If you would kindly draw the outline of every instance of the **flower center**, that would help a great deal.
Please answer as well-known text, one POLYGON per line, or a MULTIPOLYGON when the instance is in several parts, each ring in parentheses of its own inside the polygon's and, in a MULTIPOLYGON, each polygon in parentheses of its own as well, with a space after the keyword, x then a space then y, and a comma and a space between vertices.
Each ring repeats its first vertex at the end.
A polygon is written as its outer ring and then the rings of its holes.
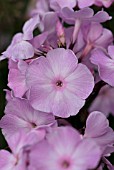
POLYGON ((31 122, 32 129, 33 127, 34 129, 37 125, 33 122, 31 122))
POLYGON ((61 87, 63 86, 63 82, 60 80, 59 79, 56 83, 56 86, 61 87))
POLYGON ((69 168, 70 164, 67 160, 66 160, 62 162, 62 167, 65 169, 69 168))

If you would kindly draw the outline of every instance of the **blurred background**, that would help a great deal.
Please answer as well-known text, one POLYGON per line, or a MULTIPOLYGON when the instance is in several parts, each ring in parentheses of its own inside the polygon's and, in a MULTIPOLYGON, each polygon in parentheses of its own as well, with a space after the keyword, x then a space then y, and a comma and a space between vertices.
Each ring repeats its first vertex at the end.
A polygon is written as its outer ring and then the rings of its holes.
MULTIPOLYGON (((11 42, 11 40, 14 34, 22 31, 22 27, 24 23, 29 17, 30 10, 35 7, 35 1, 38 1, 36 0, 0 0, 0 54, 6 49, 11 42)), ((5 61, 0 62, 0 117, 2 117, 4 113, 5 103, 5 93, 3 90, 8 88, 7 85, 8 68, 7 64, 7 60, 3 60, 5 61)), ((114 5, 112 5, 109 9, 105 9, 113 18, 111 21, 105 23, 104 26, 110 29, 113 33, 114 34, 114 5)), ((4 139, 1 133, 0 134, 0 148, 5 148, 6 146, 5 140, 4 139)), ((109 117, 111 128, 112 126, 114 130, 114 117, 110 115, 109 117)), ((93 7, 96 12, 102 9, 103 8, 93 7)), ((110 159, 113 164, 114 164, 114 157, 113 155, 110 159)))

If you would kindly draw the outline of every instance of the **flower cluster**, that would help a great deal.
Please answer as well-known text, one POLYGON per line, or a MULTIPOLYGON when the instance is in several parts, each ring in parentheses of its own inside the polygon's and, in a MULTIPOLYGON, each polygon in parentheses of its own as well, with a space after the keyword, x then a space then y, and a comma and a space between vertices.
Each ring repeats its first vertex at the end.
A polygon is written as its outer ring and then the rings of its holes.
POLYGON ((114 152, 114 134, 113 130, 109 125, 107 117, 110 113, 114 115, 114 56, 113 33, 108 29, 103 27, 102 23, 112 20, 108 13, 102 10, 96 13, 88 6, 94 5, 109 7, 113 2, 113 0, 87 0, 87 3, 82 0, 39 0, 35 9, 31 11, 31 18, 23 25, 22 33, 18 33, 14 36, 10 45, 1 55, 0 60, 8 58, 8 66, 9 70, 8 79, 8 86, 11 90, 6 90, 6 97, 7 103, 5 109, 5 114, 0 121, 0 125, 3 134, 8 144, 9 149, 5 150, 0 150, 0 170, 86 170, 93 169, 102 170, 105 165, 109 170, 113 170, 114 166, 108 161, 108 157, 114 152))

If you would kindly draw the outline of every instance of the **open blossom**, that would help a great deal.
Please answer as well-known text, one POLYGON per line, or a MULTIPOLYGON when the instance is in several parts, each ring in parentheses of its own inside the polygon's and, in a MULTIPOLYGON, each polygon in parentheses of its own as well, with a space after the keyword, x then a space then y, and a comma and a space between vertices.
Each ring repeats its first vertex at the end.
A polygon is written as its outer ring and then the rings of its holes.
POLYGON ((94 80, 92 75, 85 65, 81 64, 78 64, 78 61, 74 53, 70 50, 61 49, 57 48, 59 49, 50 50, 47 54, 46 59, 45 57, 41 57, 33 62, 28 68, 26 77, 27 79, 27 84, 30 88, 30 94, 29 99, 31 104, 35 109, 40 110, 46 112, 52 112, 54 115, 62 117, 68 117, 71 115, 76 115, 84 104, 86 99, 92 91, 94 86, 94 80))
POLYGON ((92 56, 90 59, 92 63, 98 66, 98 70, 99 72, 100 78, 107 83, 112 86, 114 86, 114 46, 112 45, 113 46, 109 46, 108 49, 108 53, 107 53, 100 49, 97 49, 93 51, 92 56))
POLYGON ((20 59, 26 59, 30 58, 34 56, 34 48, 30 42, 29 42, 33 37, 33 33, 34 29, 38 26, 39 22, 40 22, 39 15, 37 15, 27 21, 24 25, 23 28, 23 33, 17 33, 13 38, 11 43, 5 52, 3 52, 1 57, 0 60, 7 58, 11 58, 12 60, 17 61, 20 59))
POLYGON ((0 121, 0 127, 8 145, 6 149, 0 150, 0 170, 103 170, 106 166, 110 170, 114 170, 114 166, 109 162, 108 158, 114 151, 114 130, 109 126, 109 122, 105 115, 108 115, 111 111, 114 115, 114 53, 113 36, 112 31, 103 27, 102 22, 108 21, 113 18, 101 8, 88 8, 93 5, 108 7, 114 2, 114 0, 36 0, 36 8, 31 11, 31 17, 24 25, 21 33, 17 33, 13 38, 11 43, 7 49, 2 54, 0 60, 8 58, 8 86, 10 90, 5 89, 6 93, 6 105, 4 114, 0 121))
POLYGON ((87 118, 85 131, 84 137, 89 138, 95 139, 93 140, 100 146, 104 153, 104 151, 108 148, 106 147, 112 145, 113 147, 114 141, 114 134, 113 130, 109 127, 109 123, 107 118, 105 117, 103 113, 97 111, 93 111, 95 112, 90 113, 89 117, 87 118))
POLYGON ((56 122, 53 115, 50 112, 50 114, 43 112, 37 111, 32 108, 29 103, 26 99, 12 98, 14 99, 10 99, 7 104, 5 110, 5 114, 0 121, 0 126, 2 129, 3 134, 6 136, 10 136, 18 132, 23 130, 25 133, 29 132, 33 130, 37 130, 41 137, 41 139, 43 135, 44 137, 45 132, 45 128, 53 125, 57 123, 56 122))
POLYGON ((114 115, 114 88, 108 85, 107 85, 103 87, 102 88, 99 93, 95 100, 93 102, 89 109, 90 112, 96 110, 100 111, 106 115, 107 116, 110 114, 114 115))
POLYGON ((33 146, 33 148, 30 155, 30 160, 31 160, 29 169, 31 170, 34 165, 35 169, 35 170, 39 169, 46 170, 66 170, 64 169, 73 170, 79 169, 82 170, 92 169, 94 168, 98 165, 99 159, 100 161, 101 152, 99 148, 94 142, 93 140, 89 139, 82 139, 80 135, 77 131, 70 127, 58 127, 60 128, 54 129, 48 134, 47 139, 48 140, 44 140, 37 144, 33 146))

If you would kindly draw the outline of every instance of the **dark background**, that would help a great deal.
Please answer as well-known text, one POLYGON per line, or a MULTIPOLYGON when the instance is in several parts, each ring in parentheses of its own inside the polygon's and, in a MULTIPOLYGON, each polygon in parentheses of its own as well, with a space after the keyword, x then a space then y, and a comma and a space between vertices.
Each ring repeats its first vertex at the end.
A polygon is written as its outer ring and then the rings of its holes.
MULTIPOLYGON (((22 27, 25 21, 29 18, 28 13, 29 10, 34 3, 34 0, 0 0, 0 54, 4 51, 11 42, 11 40, 14 34, 22 31, 22 27)), ((0 62, 0 117, 2 117, 4 113, 5 103, 5 93, 3 90, 3 89, 7 89, 7 81, 8 71, 7 60, 5 60, 0 62)), ((110 8, 106 9, 105 10, 113 17, 111 21, 109 21, 104 24, 103 25, 111 30, 113 33, 114 35, 114 6, 113 4, 110 8)), ((5 148, 6 146, 5 140, 4 139, 1 133, 0 134, 0 148, 5 148)), ((110 125, 114 130, 114 117, 110 115, 109 117, 110 125)), ((93 7, 96 12, 102 9, 103 8, 93 7)), ((113 164, 114 164, 114 157, 113 155, 110 159, 113 164)))
MULTIPOLYGON (((30 17, 27 16, 28 10, 29 5, 30 7, 31 1, 29 0, 0 0, 0 55, 8 46, 11 42, 11 40, 14 34, 22 31, 22 27, 25 21, 30 17)), ((3 89, 7 89, 7 83, 8 69, 7 60, 5 60, 0 62, 0 117, 2 117, 4 113, 5 103, 5 93, 3 90, 3 89)), ((0 148, 4 148, 6 145, 6 144, 3 137, 1 133, 0 134, 0 148)))

